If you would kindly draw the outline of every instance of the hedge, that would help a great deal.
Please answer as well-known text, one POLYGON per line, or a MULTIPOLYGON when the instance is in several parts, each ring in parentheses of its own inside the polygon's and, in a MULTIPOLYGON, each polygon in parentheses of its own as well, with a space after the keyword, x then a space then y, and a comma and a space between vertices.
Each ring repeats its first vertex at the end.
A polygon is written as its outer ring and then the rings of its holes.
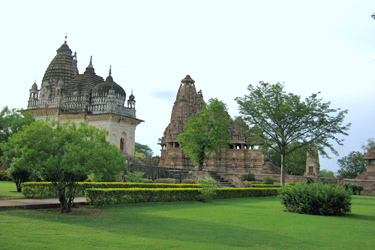
MULTIPOLYGON (((84 191, 89 188, 200 188, 200 185, 196 184, 177 184, 155 183, 141 183, 119 182, 79 182, 78 184, 76 196, 84 196, 84 191)), ((22 193, 27 197, 49 197, 57 195, 54 187, 51 182, 27 182, 22 184, 22 193)))
MULTIPOLYGON (((109 189, 103 188, 89 188, 85 190, 85 194, 87 202, 93 205, 120 204, 145 202, 188 201, 192 201, 203 200, 199 191, 199 188, 152 188, 154 189, 146 188, 113 188, 109 189)), ((219 188, 217 190, 215 198, 219 199, 228 198, 241 198, 246 197, 269 196, 277 196, 279 188, 270 188, 268 189, 264 188, 260 189, 250 188, 219 188)))
POLYGON ((281 187, 280 185, 268 184, 251 184, 251 187, 256 188, 281 188, 281 187))

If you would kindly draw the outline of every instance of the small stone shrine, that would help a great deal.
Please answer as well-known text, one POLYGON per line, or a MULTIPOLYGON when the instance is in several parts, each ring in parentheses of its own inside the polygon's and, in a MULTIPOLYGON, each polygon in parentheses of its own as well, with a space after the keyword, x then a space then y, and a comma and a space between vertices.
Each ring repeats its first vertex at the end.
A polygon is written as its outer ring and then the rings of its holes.
POLYGON ((125 107, 126 93, 124 89, 113 80, 111 67, 109 70, 109 74, 105 81, 101 76, 96 75, 92 62, 92 57, 83 74, 79 74, 77 63, 77 54, 72 55, 72 52, 65 40, 59 49, 45 72, 40 89, 38 89, 38 85, 34 82, 31 87, 27 111, 31 113, 36 119, 43 119, 52 118, 62 120, 70 120, 76 122, 87 121, 89 124, 101 129, 105 129, 109 131, 107 140, 119 147, 123 153, 130 156, 134 156, 135 134, 136 126, 144 121, 136 118, 135 99, 133 94, 130 95, 127 102, 127 107, 125 107))
POLYGON ((375 180, 375 146, 374 146, 369 149, 364 158, 366 160, 367 166, 367 170, 359 175, 356 179, 362 179, 375 180))

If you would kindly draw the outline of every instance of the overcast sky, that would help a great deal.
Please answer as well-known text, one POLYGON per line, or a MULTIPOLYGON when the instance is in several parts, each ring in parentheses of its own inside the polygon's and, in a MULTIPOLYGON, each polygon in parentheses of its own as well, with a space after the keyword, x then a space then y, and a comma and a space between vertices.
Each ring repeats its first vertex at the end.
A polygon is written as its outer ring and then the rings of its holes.
MULTIPOLYGON (((260 81, 273 83, 284 82, 286 91, 305 97, 318 91, 325 102, 331 101, 331 107, 350 110, 345 123, 353 123, 343 147, 336 146, 341 158, 350 152, 361 150, 361 144, 375 136, 375 20, 370 17, 375 11, 375 1, 330 1, 236 1, 203 1, 76 1, 10 1, 0 0, 1 48, 0 66, 2 79, 0 97, 0 107, 26 108, 30 89, 35 79, 39 87, 45 71, 67 35, 67 42, 72 51, 77 51, 79 71, 83 73, 92 55, 96 73, 105 78, 111 64, 114 81, 121 85, 129 96, 132 90, 136 98, 137 117, 145 121, 136 129, 136 141, 150 146, 156 155, 160 155, 160 149, 157 143, 169 122, 172 108, 181 79, 188 73, 196 82, 197 91, 202 90, 205 101, 217 97, 228 105, 231 117, 238 116, 238 107, 233 98, 245 95, 249 84, 255 85, 260 81)), ((330 159, 321 159, 321 169, 337 170, 337 157, 330 159)))

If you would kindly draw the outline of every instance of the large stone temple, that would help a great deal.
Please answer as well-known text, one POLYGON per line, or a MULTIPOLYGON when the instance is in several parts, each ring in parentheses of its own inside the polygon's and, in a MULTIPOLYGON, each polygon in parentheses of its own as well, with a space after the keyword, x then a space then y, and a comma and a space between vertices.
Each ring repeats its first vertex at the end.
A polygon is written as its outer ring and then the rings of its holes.
POLYGON ((130 95, 127 102, 127 106, 125 106, 126 96, 125 90, 113 80, 111 68, 106 79, 96 74, 92 62, 92 57, 83 75, 79 73, 77 65, 77 57, 76 53, 72 54, 72 51, 65 41, 57 51, 56 55, 50 63, 43 77, 40 89, 38 89, 38 85, 34 82, 31 87, 27 111, 31 113, 37 119, 43 119, 52 118, 62 120, 70 120, 76 122, 87 121, 89 124, 101 129, 105 129, 109 131, 107 140, 119 147, 123 153, 130 156, 134 156, 135 132, 136 128, 142 121, 136 117, 135 102, 135 98, 133 94, 130 95))
MULTIPOLYGON (((163 136, 159 141, 161 148, 161 159, 158 167, 163 167, 192 170, 196 167, 190 159, 185 156, 179 145, 177 138, 179 134, 183 132, 183 127, 187 125, 188 121, 192 114, 196 113, 200 113, 202 108, 205 103, 203 96, 202 91, 196 91, 195 82, 188 74, 181 82, 172 111, 170 123, 166 128, 163 136)), ((206 163, 204 169, 212 171, 231 173, 239 175, 250 171, 254 173, 275 173, 270 163, 266 161, 264 155, 259 149, 259 145, 253 144, 252 135, 238 123, 233 121, 228 114, 228 119, 232 120, 229 130, 230 138, 230 148, 223 149, 223 153, 221 157, 217 155, 213 154, 206 163)))

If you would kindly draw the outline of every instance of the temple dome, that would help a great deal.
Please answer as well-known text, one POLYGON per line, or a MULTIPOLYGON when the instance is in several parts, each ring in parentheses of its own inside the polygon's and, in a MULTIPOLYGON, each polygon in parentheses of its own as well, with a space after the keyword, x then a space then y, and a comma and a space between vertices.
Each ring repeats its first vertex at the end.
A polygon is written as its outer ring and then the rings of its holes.
POLYGON ((114 95, 124 103, 126 98, 126 93, 124 89, 114 81, 111 75, 111 68, 109 74, 109 75, 104 82, 101 83, 96 85, 92 90, 92 96, 93 98, 98 97, 107 97, 109 94, 114 95))

